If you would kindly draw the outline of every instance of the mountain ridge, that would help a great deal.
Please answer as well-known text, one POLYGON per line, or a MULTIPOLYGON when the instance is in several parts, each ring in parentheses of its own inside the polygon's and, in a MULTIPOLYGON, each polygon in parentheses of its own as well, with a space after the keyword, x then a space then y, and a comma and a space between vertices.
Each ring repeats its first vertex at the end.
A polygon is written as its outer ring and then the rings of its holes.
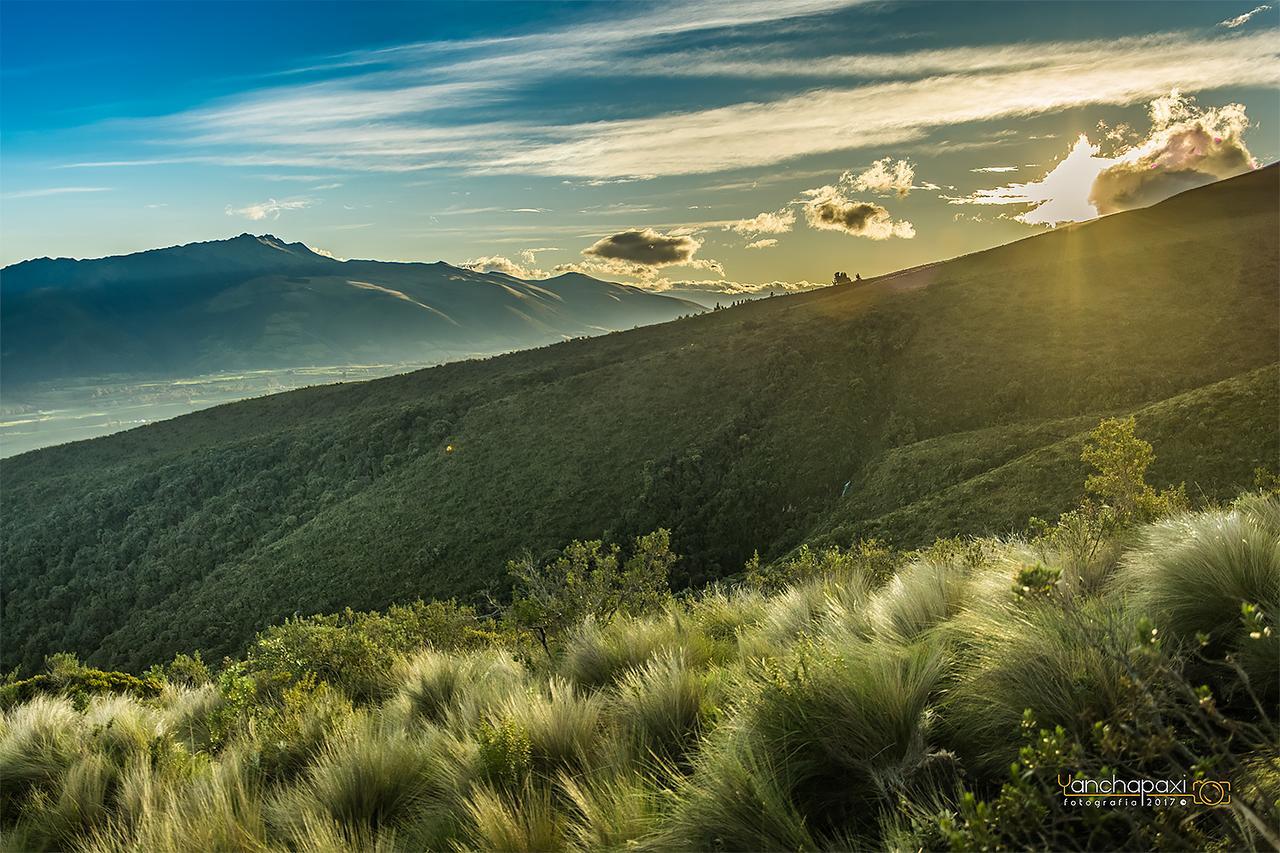
POLYGON ((207 241, 97 259, 33 259, 0 270, 0 290, 6 301, 0 316, 0 369, 8 386, 104 375, 177 376, 233 370, 369 363, 425 364, 490 354, 667 320, 704 309, 695 303, 584 276, 531 282, 494 272, 480 272, 444 263, 403 263, 326 257, 302 243, 248 233, 227 240, 207 241))

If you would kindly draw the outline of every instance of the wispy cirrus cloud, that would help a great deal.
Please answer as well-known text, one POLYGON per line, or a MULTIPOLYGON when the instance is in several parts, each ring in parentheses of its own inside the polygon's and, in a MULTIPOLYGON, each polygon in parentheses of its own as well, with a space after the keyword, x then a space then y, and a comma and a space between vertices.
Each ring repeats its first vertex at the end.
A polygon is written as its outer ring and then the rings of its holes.
POLYGON ((1229 51, 1214 43, 1162 38, 1130 40, 1039 68, 972 75, 954 75, 841 89, 818 90, 765 103, 752 102, 699 111, 560 128, 564 141, 526 147, 485 166, 474 166, 477 171, 596 175, 647 173, 677 175, 761 166, 805 156, 849 149, 885 147, 924 138, 932 129, 978 121, 1038 115, 1094 104, 1124 105, 1146 100, 1179 85, 1190 88, 1280 84, 1280 46, 1266 34, 1233 39, 1229 51))
POLYGON ((304 198, 279 201, 273 198, 266 201, 235 208, 231 205, 227 205, 224 212, 229 216, 240 216, 253 221, 259 221, 269 218, 277 220, 282 212, 304 209, 312 206, 316 203, 314 199, 304 198))
POLYGON ((56 187, 40 188, 16 191, 5 193, 1 197, 5 199, 22 199, 37 198, 70 194, 107 192, 112 191, 112 187, 88 186, 62 186, 56 187))
MULTIPOLYGON (((940 128, 987 120, 1038 115, 1094 104, 1124 105, 1142 102, 1176 86, 1191 89, 1280 84, 1280 51, 1269 33, 1204 35, 1171 33, 1109 40, 1027 43, 830 58, 786 58, 768 73, 785 84, 785 68, 794 66, 798 83, 845 61, 860 84, 777 93, 752 101, 620 119, 550 123, 534 121, 511 106, 511 83, 565 75, 599 59, 617 74, 635 73, 654 57, 631 49, 635 39, 658 38, 670 32, 816 14, 836 5, 818 2, 769 10, 763 2, 738 12, 700 5, 689 23, 626 19, 581 26, 573 34, 605 33, 599 40, 565 40, 562 32, 482 41, 443 64, 418 64, 435 49, 420 45, 380 55, 367 72, 326 81, 274 87, 153 122, 157 134, 199 149, 188 161, 394 172, 448 167, 475 173, 513 173, 576 178, 589 183, 768 166, 808 155, 919 142, 940 128)), ((702 55, 702 73, 723 73, 755 64, 760 49, 747 45, 702 55)), ((661 54, 664 67, 692 72, 680 54, 661 54)), ((162 161, 166 158, 141 158, 135 161, 101 161, 93 165, 162 161)))

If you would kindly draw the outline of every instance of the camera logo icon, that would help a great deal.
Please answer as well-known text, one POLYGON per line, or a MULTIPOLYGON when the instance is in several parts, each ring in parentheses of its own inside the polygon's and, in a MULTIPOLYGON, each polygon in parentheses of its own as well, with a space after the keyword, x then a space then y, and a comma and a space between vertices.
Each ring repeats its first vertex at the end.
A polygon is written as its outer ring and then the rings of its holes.
POLYGON ((1229 806, 1231 802, 1231 785, 1230 781, 1210 780, 1197 780, 1192 783, 1192 795, 1196 804, 1214 807, 1222 807, 1229 806))

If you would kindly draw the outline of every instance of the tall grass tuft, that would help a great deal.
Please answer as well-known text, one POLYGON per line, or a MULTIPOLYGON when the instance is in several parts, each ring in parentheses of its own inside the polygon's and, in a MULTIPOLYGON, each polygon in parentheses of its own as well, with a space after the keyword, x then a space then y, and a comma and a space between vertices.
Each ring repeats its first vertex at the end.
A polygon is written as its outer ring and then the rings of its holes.
POLYGON ((575 849, 589 851, 619 851, 637 848, 641 839, 656 830, 662 814, 663 800, 655 782, 647 775, 624 768, 607 774, 561 775, 559 785, 569 803, 569 821, 566 832, 575 849))
POLYGON ((1133 606, 1167 632, 1186 641, 1207 640, 1210 654, 1231 653, 1238 659, 1256 690, 1274 698, 1280 687, 1280 571, 1280 496, 1254 496, 1229 509, 1182 516, 1156 523, 1147 529, 1140 545, 1126 556, 1122 583, 1134 594, 1133 606))
POLYGON ((439 732, 420 736, 366 719, 326 746, 301 781, 278 796, 272 807, 274 822, 298 832, 298 820, 305 814, 326 818, 358 832, 375 834, 386 828, 401 829, 423 823, 430 823, 453 803, 457 789, 457 768, 444 757, 440 744, 445 735, 439 732))
POLYGON ((397 673, 401 684, 400 699, 410 719, 442 725, 451 724, 462 730, 470 729, 486 709, 497 704, 513 691, 523 690, 526 676, 522 667, 506 651, 484 651, 461 655, 429 650, 403 664, 397 673))
POLYGON ((809 821, 797 808, 789 789, 785 766, 743 734, 719 739, 714 747, 702 753, 693 774, 679 783, 674 790, 672 807, 647 849, 658 851, 797 851, 823 849, 810 831, 809 821))
POLYGON ((656 657, 644 666, 627 672, 617 689, 613 711, 633 744, 633 755, 642 763, 651 759, 662 761, 682 761, 695 746, 700 735, 711 719, 721 694, 721 676, 716 670, 699 672, 688 665, 681 653, 673 652, 656 657))
POLYGON ((7 826, 17 821, 24 800, 36 792, 51 794, 69 768, 83 754, 82 735, 82 719, 66 699, 38 696, 28 702, 5 713, 0 743, 0 816, 7 826))
POLYGON ((514 795, 505 795, 487 787, 477 787, 465 805, 470 824, 471 849, 504 853, 533 853, 537 851, 557 851, 565 848, 565 829, 563 817, 556 805, 551 789, 546 785, 531 785, 514 795))
POLYGON ((598 694, 578 695, 571 684, 557 677, 553 677, 546 692, 532 691, 512 696, 495 708, 495 719, 513 724, 527 737, 531 768, 549 777, 561 770, 579 770, 589 765, 598 755, 597 745, 601 737, 604 702, 598 694))
POLYGON ((267 829, 262 806, 264 795, 259 779, 237 752, 227 750, 219 761, 206 764, 187 779, 154 780, 145 791, 134 790, 143 800, 135 804, 135 819, 131 822, 116 822, 92 834, 82 848, 87 853, 122 853, 126 851, 159 850, 189 853, 200 851, 267 851, 267 829))
POLYGON ((945 708, 956 751, 981 768, 998 771, 1008 766, 1021 745, 1021 721, 1029 708, 1038 724, 1050 728, 1060 725, 1075 736, 1086 737, 1094 721, 1118 719, 1135 698, 1134 674, 1115 650, 1137 635, 1136 620, 1115 601, 1091 600, 1066 608, 1057 598, 1016 603, 1006 591, 1004 598, 965 614, 956 627, 963 650, 945 708))
POLYGON ((906 566, 872 597, 867 606, 865 618, 871 630, 882 637, 904 643, 914 642, 925 632, 953 616, 965 603, 969 589, 968 578, 962 568, 943 562, 919 559, 906 566))
POLYGON ((717 642, 702 632, 697 621, 691 620, 677 609, 669 608, 643 617, 620 616, 603 625, 592 618, 583 621, 570 635, 560 667, 561 674, 583 689, 596 689, 614 684, 629 670, 642 665, 656 655, 681 649, 692 665, 702 666, 712 661, 726 659, 733 654, 732 645, 725 641, 717 642))

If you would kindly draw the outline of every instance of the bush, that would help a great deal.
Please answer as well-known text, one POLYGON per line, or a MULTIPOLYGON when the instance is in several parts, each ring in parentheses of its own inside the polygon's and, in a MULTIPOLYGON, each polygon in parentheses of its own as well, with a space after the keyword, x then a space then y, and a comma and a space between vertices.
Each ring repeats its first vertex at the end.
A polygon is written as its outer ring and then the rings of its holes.
POLYGON ((892 576, 899 559, 891 547, 875 539, 859 540, 847 549, 832 546, 818 550, 811 549, 807 544, 801 546, 793 556, 771 564, 761 565, 757 554, 747 566, 745 572, 747 583, 756 589, 776 591, 786 587, 824 578, 847 581, 855 578, 872 586, 878 585, 892 576))
POLYGON ((153 678, 139 678, 127 673, 76 667, 71 670, 61 668, 56 673, 40 674, 27 679, 9 683, 0 687, 0 707, 11 708, 40 696, 66 696, 77 706, 83 707, 91 697, 105 694, 120 693, 146 697, 151 697, 159 694, 163 686, 162 682, 153 678))
POLYGON ((552 646, 570 629, 589 617, 606 624, 617 614, 636 614, 655 609, 669 596, 668 574, 678 558, 670 549, 670 531, 660 529, 634 540, 631 554, 623 563, 618 545, 606 546, 600 541, 573 541, 553 560, 538 564, 528 557, 508 563, 508 572, 516 582, 512 603, 506 613, 507 620, 517 627, 534 633, 548 658, 552 658, 552 646))

